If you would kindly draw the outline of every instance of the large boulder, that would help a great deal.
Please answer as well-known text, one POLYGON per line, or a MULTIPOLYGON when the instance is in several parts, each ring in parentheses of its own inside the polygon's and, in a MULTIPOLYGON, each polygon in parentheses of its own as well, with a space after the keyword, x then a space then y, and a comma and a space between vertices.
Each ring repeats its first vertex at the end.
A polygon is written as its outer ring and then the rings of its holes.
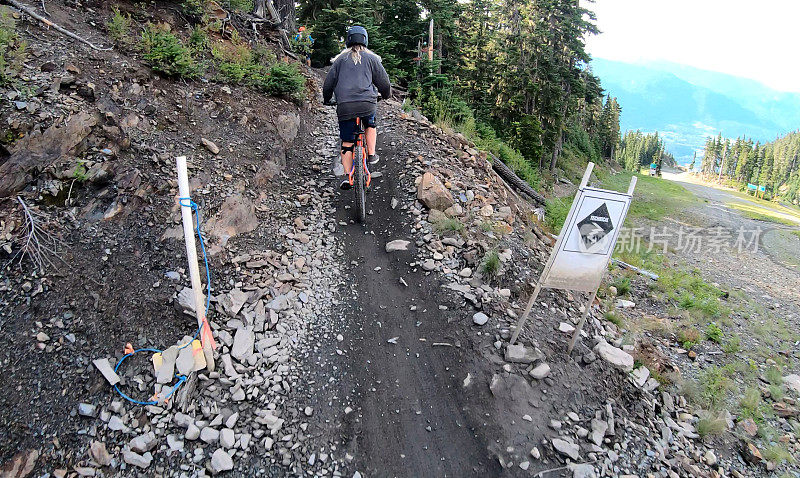
POLYGON ((278 117, 275 123, 276 128, 281 139, 287 144, 292 143, 296 137, 298 133, 300 125, 300 117, 295 113, 285 113, 278 117))
POLYGON ((434 174, 430 172, 425 172, 418 186, 417 197, 424 205, 430 209, 443 210, 447 209, 455 203, 450 192, 434 174))
POLYGON ((255 212, 255 206, 250 200, 240 194, 234 194, 226 199, 223 203, 220 209, 208 222, 205 227, 209 235, 220 240, 223 246, 227 243, 227 240, 236 235, 253 231, 258 226, 258 222, 255 212))
POLYGON ((633 370, 634 360, 632 356, 626 352, 609 344, 606 341, 602 340, 594 347, 594 352, 601 357, 601 358, 615 367, 626 372, 629 372, 633 370))
POLYGON ((85 149, 81 145, 97 123, 97 116, 86 112, 81 112, 68 118, 59 128, 60 122, 58 122, 41 133, 33 133, 17 141, 10 149, 11 156, 4 162, 0 164, 0 198, 11 196, 21 190, 34 179, 37 174, 55 161, 73 155, 77 156, 78 151, 85 149))

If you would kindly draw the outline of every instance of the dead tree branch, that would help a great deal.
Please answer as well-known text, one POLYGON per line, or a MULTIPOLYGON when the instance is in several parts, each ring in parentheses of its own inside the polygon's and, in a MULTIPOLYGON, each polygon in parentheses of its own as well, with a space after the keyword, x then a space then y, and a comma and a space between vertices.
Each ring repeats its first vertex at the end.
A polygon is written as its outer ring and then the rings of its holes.
POLYGON ((85 44, 97 51, 108 51, 113 50, 110 48, 102 48, 95 45, 89 41, 66 29, 43 17, 28 7, 15 0, 3 0, 4 2, 9 4, 28 15, 59 32, 75 40, 85 44))
POLYGON ((28 207, 22 198, 18 196, 17 200, 22 207, 25 224, 20 235, 22 246, 9 262, 7 267, 11 265, 18 259, 18 264, 22 262, 27 255, 42 273, 49 267, 56 268, 58 262, 67 266, 66 262, 61 256, 59 250, 63 244, 60 239, 48 231, 44 226, 49 222, 42 214, 28 207))

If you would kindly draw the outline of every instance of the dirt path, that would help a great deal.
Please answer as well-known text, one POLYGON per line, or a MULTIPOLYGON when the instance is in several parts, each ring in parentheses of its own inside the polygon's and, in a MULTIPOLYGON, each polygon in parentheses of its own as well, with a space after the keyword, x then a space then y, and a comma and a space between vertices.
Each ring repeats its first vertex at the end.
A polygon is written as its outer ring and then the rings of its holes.
POLYGON ((684 174, 675 174, 665 173, 665 179, 679 182, 685 188, 705 201, 697 206, 681 212, 677 222, 685 221, 708 229, 716 227, 723 227, 736 237, 739 231, 758 231, 759 245, 758 250, 732 251, 728 254, 692 254, 695 260, 703 263, 724 282, 731 282, 735 285, 742 284, 745 289, 760 296, 765 293, 774 294, 782 300, 800 303, 795 284, 800 283, 800 236, 795 233, 800 228, 746 217, 739 211, 726 205, 732 203, 748 204, 760 209, 773 211, 777 215, 793 220, 797 218, 780 210, 779 208, 750 201, 728 191, 715 188, 693 181, 684 174), (759 267, 747 267, 746 264, 759 264, 759 267))
MULTIPOLYGON (((354 468, 373 476, 498 476, 501 468, 487 448, 486 428, 479 422, 480 404, 491 398, 487 387, 468 394, 462 392, 462 383, 469 370, 470 350, 453 345, 468 343, 461 328, 451 326, 447 311, 440 310, 440 305, 454 306, 452 298, 446 296, 435 278, 423 276, 421 269, 412 266, 415 250, 404 206, 392 208, 392 199, 405 205, 408 194, 400 180, 404 164, 404 142, 391 125, 385 125, 379 137, 381 163, 377 169, 382 175, 374 180, 368 199, 370 214, 366 225, 354 222, 352 192, 342 192, 335 203, 339 228, 336 234, 345 252, 342 262, 348 267, 340 306, 339 330, 329 331, 330 338, 339 335, 343 341, 329 340, 319 355, 330 361, 322 367, 320 380, 326 380, 328 371, 341 371, 324 393, 318 394, 315 409, 324 410, 329 433, 340 441, 353 460, 354 468), (386 253, 384 244, 395 239, 412 240, 409 251, 386 253), (335 404, 326 408, 326 400, 335 404)), ((321 173, 327 187, 336 188, 339 182, 327 171, 321 173)))

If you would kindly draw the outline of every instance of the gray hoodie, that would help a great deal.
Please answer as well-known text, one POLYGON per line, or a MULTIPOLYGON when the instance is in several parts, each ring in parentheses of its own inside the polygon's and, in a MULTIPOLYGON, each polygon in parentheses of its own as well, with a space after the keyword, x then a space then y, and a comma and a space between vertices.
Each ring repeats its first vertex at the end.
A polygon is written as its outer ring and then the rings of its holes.
POLYGON ((339 121, 368 116, 375 113, 378 93, 385 99, 389 98, 391 94, 390 81, 379 56, 366 49, 361 51, 361 60, 359 64, 355 64, 348 49, 336 58, 326 77, 323 87, 323 101, 328 102, 334 93, 338 104, 337 114, 339 121))

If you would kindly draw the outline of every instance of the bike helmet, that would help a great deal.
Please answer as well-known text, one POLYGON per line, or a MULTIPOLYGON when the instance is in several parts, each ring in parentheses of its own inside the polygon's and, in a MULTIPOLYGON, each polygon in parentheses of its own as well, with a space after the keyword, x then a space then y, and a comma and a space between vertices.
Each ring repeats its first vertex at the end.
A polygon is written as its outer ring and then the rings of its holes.
POLYGON ((366 47, 368 46, 368 34, 365 28, 361 26, 356 25, 349 28, 347 33, 346 42, 346 47, 350 47, 356 44, 360 44, 366 47))

